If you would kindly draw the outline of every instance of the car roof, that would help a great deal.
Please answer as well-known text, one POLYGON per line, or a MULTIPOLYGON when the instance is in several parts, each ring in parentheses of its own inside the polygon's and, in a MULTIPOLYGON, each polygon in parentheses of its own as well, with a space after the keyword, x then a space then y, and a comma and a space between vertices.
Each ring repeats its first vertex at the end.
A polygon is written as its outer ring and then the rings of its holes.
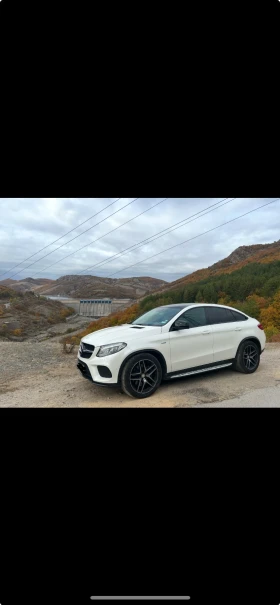
POLYGON ((199 303, 195 302, 191 303, 176 303, 167 305, 163 305, 157 308, 176 307, 179 309, 183 309, 190 306, 202 306, 222 308, 230 309, 248 317, 250 317, 243 312, 244 311, 239 311, 239 310, 233 307, 227 305, 223 305, 212 303, 199 303))
POLYGON ((184 308, 189 306, 205 304, 203 303, 173 303, 175 304, 163 305, 161 306, 164 307, 173 307, 184 308))

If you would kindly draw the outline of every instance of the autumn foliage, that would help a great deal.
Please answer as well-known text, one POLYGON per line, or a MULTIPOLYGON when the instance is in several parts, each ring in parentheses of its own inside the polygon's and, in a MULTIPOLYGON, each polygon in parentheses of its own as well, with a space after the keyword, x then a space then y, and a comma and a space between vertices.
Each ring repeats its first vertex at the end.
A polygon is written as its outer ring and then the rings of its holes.
POLYGON ((14 336, 18 336, 17 337, 22 335, 22 329, 20 328, 16 328, 18 329, 14 329, 12 333, 14 336))

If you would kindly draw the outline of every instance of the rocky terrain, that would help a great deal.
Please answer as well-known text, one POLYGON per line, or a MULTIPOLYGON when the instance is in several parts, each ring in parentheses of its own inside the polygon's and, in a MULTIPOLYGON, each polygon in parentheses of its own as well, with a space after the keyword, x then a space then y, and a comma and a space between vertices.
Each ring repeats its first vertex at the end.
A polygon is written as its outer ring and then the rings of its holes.
POLYGON ((50 330, 55 331, 55 326, 62 323, 65 327, 66 319, 74 315, 74 309, 66 306, 58 301, 50 300, 30 292, 21 293, 2 286, 0 288, 0 341, 10 340, 19 341, 24 340, 28 337, 46 333, 50 330))

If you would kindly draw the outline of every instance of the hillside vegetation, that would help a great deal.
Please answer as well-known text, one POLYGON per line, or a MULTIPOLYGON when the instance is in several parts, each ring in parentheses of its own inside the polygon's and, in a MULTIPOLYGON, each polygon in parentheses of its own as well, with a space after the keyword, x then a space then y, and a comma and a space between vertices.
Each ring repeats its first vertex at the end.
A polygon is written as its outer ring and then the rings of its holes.
POLYGON ((184 302, 200 302, 222 304, 232 306, 259 320, 264 326, 268 340, 272 341, 280 341, 280 241, 273 244, 240 247, 228 257, 208 268, 197 271, 177 281, 173 282, 156 293, 150 294, 132 306, 120 312, 94 322, 82 333, 75 338, 75 342, 79 342, 80 338, 87 334, 103 328, 131 322, 138 316, 151 309, 161 305, 184 302))
POLYGON ((66 321, 66 318, 74 313, 73 309, 62 304, 58 301, 48 300, 31 292, 22 293, 14 291, 13 289, 0 286, 0 338, 11 340, 24 340, 26 337, 34 335, 43 330, 49 328, 53 325, 66 321))

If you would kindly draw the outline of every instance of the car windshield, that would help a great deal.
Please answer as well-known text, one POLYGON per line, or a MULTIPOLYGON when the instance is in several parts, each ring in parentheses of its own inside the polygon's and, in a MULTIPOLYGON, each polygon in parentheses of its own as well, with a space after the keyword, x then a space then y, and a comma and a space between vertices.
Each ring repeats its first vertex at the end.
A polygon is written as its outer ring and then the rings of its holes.
POLYGON ((156 308, 146 313, 139 317, 134 321, 133 320, 132 325, 153 326, 162 326, 166 324, 176 315, 183 309, 185 308, 185 306, 179 307, 181 306, 173 307, 162 307, 156 308))

